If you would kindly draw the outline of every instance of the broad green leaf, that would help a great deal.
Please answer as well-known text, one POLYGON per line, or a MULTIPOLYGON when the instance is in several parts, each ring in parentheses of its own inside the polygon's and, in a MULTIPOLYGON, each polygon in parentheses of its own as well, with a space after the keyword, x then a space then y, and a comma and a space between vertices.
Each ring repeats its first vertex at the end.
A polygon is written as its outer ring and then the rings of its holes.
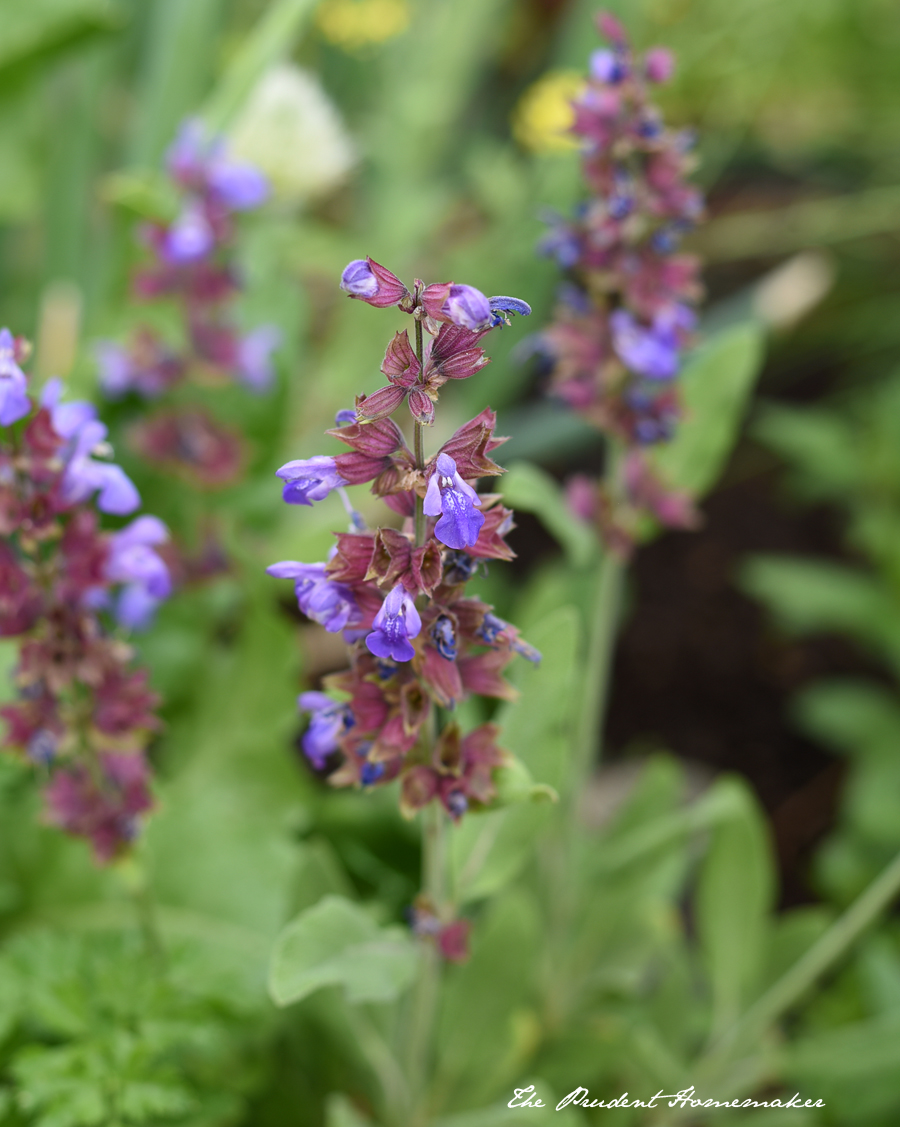
POLYGON ((598 549, 597 538, 590 526, 579 520, 571 513, 560 485, 540 467, 526 461, 516 461, 511 464, 501 483, 504 500, 511 508, 535 514, 565 550, 568 558, 573 566, 584 567, 597 557, 598 549))
POLYGON ((540 1037, 540 1022, 527 1018, 534 1004, 536 962, 541 946, 540 910, 532 892, 517 887, 506 892, 488 907, 472 934, 471 957, 464 965, 447 970, 438 1034, 436 1090, 448 1092, 448 1111, 474 1109, 509 1092, 506 1101, 512 1096, 512 1082, 522 1074, 540 1037))
POLYGON ((532 801, 545 802, 554 802, 559 799, 555 790, 546 784, 536 784, 525 763, 513 756, 511 762, 496 770, 494 777, 498 797, 497 801, 502 806, 514 805, 519 803, 532 801))
POLYGON ((768 942, 768 915, 772 906, 774 875, 766 822, 753 795, 742 781, 733 778, 720 781, 718 787, 732 790, 735 801, 735 816, 716 826, 701 870, 695 901, 697 929, 701 945, 706 955, 713 997, 713 1033, 720 1033, 736 1020, 757 989, 768 942))
POLYGON ((121 10, 110 0, 30 0, 26 4, 20 0, 0 0, 0 27, 3 33, 0 37, 0 68, 21 62, 29 56, 55 48, 87 32, 106 29, 117 26, 121 21, 121 10))
MULTIPOLYGON (((535 781, 561 791, 566 783, 573 719, 572 691, 579 648, 579 630, 576 612, 569 606, 554 612, 530 632, 529 639, 543 654, 539 667, 522 661, 512 675, 523 696, 516 704, 504 705, 495 718, 501 727, 500 744, 514 753, 535 781)), ((467 817, 451 831, 450 854, 457 898, 464 901, 491 895, 515 877, 533 851, 537 833, 552 815, 551 803, 525 804, 467 817)))
POLYGON ((684 414, 674 440, 655 449, 652 456, 654 463, 668 487, 687 491, 698 499, 712 488, 719 476, 736 441, 743 415, 763 358, 763 340, 761 330, 751 323, 725 330, 702 345, 689 359, 681 378, 684 406, 684 414))
POLYGON ((416 944, 402 928, 381 929, 361 907, 341 897, 327 896, 318 904, 304 912, 283 930, 276 941, 270 965, 269 992, 277 1005, 284 1006, 299 1001, 320 988, 333 985, 344 986, 350 1003, 394 1000, 410 983, 416 972, 418 954, 416 944))

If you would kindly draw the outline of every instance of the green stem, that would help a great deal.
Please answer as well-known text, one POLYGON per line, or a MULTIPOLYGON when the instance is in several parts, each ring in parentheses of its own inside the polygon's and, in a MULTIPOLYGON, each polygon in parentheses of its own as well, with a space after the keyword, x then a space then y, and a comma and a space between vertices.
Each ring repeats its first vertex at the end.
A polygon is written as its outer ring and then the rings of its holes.
POLYGON ((829 929, 748 1010, 723 1036, 701 1065, 709 1068, 723 1064, 736 1052, 758 1041, 768 1027, 803 996, 819 977, 844 955, 861 934, 900 892, 900 853, 829 929))
MULTIPOLYGON (((426 1124, 428 1117, 428 1076, 433 1060, 434 1038, 441 979, 441 958, 435 942, 429 938, 421 941, 420 970, 413 1000, 408 1056, 410 1089, 413 1095, 413 1125, 426 1124)), ((423 890, 429 906, 443 923, 446 904, 446 835, 447 819, 441 804, 435 799, 422 810, 422 872, 423 890)))
MULTIPOLYGON (((424 454, 424 426, 416 421, 414 425, 414 452, 416 468, 420 471, 424 470, 425 463, 424 454)), ((415 542, 417 547, 425 543, 425 519, 423 509, 423 500, 417 493, 415 504, 415 542)), ((420 373, 424 372, 423 330, 420 320, 415 320, 415 344, 420 373)))
POLYGON ((607 550, 601 560, 591 616, 583 686, 583 694, 577 732, 573 777, 575 782, 576 797, 592 768, 600 740, 609 693, 612 661, 619 617, 619 609, 624 573, 624 563, 607 550))

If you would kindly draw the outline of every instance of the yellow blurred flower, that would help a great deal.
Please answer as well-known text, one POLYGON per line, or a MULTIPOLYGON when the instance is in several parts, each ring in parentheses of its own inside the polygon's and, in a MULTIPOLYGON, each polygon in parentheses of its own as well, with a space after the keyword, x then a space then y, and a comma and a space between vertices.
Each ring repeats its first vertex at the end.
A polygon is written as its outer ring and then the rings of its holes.
POLYGON ((524 92, 516 106, 512 116, 513 135, 523 147, 534 152, 568 151, 579 147, 579 140, 566 132, 574 122, 574 112, 570 103, 584 90, 585 82, 583 75, 576 71, 559 71, 546 73, 524 92))
POLYGON ((400 34, 408 28, 411 18, 411 0, 323 0, 316 11, 316 22, 324 37, 330 42, 348 51, 353 51, 374 44, 380 43, 400 34))

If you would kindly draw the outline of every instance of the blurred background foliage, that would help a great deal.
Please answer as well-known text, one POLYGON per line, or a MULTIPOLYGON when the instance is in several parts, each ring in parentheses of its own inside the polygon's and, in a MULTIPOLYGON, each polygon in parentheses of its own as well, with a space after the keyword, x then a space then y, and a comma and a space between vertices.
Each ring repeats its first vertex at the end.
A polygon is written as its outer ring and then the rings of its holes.
MULTIPOLYGON (((282 506, 271 473, 287 458, 334 451, 321 432, 336 411, 376 387, 386 320, 341 299, 335 283, 345 262, 367 252, 404 277, 464 279, 488 293, 516 292, 535 307, 529 330, 550 316, 557 270, 534 253, 544 209, 567 210, 579 197, 577 157, 558 134, 595 37, 589 0, 0 0, 0 321, 36 340, 35 379, 61 374, 79 395, 96 395, 93 340, 124 335, 151 315, 162 332, 175 332, 172 310, 135 308, 128 291, 140 218, 167 213, 161 158, 181 119, 197 113, 272 177, 274 200, 241 228, 242 322, 275 321, 284 333, 277 390, 257 400, 236 389, 192 391, 245 433, 249 454, 245 480, 220 494, 194 494, 134 460, 122 439, 134 405, 104 409, 144 500, 187 543, 212 526, 230 560, 227 572, 177 594, 139 646, 165 702, 166 731, 155 749, 159 804, 136 860, 99 872, 84 848, 39 825, 33 779, 16 764, 0 763, 0 1124, 51 1127, 123 1124, 303 1124, 351 1127, 391 1121, 392 1075, 382 1047, 407 1016, 402 992, 357 1004, 339 966, 324 988, 277 1012, 264 989, 271 945, 292 916, 315 930, 326 895, 366 907, 361 929, 396 925, 418 888, 418 840, 387 794, 332 794, 299 763, 294 694, 342 661, 317 630, 293 616, 261 569, 275 558, 321 559, 343 517, 331 500, 301 514, 282 506), (152 911, 166 951, 148 950, 134 929, 152 911)), ((897 852, 900 627, 899 278, 900 182, 900 23, 892 0, 623 0, 611 4, 641 47, 663 42, 678 54, 677 78, 660 99, 671 122, 696 126, 711 219, 694 244, 709 259, 706 332, 752 321, 769 334, 758 402, 699 532, 664 535, 637 560, 614 682, 607 764, 580 799, 566 793, 580 646, 595 550, 526 466, 510 477, 511 502, 522 506, 515 564, 494 568, 478 593, 518 622, 547 658, 503 723, 532 774, 562 791, 559 807, 521 803, 476 820, 454 843, 460 895, 476 923, 471 962, 447 973, 430 1120, 448 1127, 487 1127, 542 1111, 506 1111, 514 1083, 561 1096, 581 1083, 599 1097, 696 1087, 715 1098, 800 1088, 826 1108, 788 1113, 791 1124, 890 1127, 900 1113, 900 934, 890 919, 848 952, 860 928, 832 924, 897 852), (826 960, 784 983, 783 972, 811 951, 826 960), (698 714, 722 721, 711 738, 694 738, 698 714)), ((491 338, 492 366, 444 396, 434 444, 488 402, 499 411, 507 461, 538 463, 553 478, 603 462, 592 432, 541 399, 539 374, 515 354, 523 326, 491 338)), ((660 1118, 619 1110, 621 1123, 749 1123, 754 1112, 660 1118)), ((589 1122, 603 1114, 568 1109, 552 1122, 589 1122)))

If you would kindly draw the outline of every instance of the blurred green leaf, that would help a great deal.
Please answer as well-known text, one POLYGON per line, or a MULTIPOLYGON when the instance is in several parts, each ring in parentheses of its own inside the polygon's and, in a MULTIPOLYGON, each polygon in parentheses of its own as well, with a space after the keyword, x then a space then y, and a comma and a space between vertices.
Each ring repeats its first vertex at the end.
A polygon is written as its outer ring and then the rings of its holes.
POLYGON ((533 463, 518 461, 511 464, 502 480, 502 490, 505 503, 515 509, 535 514, 565 550, 571 564, 576 567, 585 567, 599 555, 597 537, 589 525, 579 520, 571 513, 562 489, 552 477, 533 463))
POLYGON ((805 406, 801 409, 765 403, 751 427, 753 436, 788 460, 793 478, 800 477, 804 494, 816 497, 841 495, 859 484, 863 460, 863 453, 846 418, 831 410, 805 406))
MULTIPOLYGON (((495 720, 501 727, 500 743, 517 755, 533 778, 559 791, 565 786, 569 761, 572 726, 572 696, 579 645, 579 626, 575 609, 567 606, 554 612, 530 632, 530 640, 544 655, 539 667, 522 662, 512 675, 523 696, 519 703, 503 705, 495 720)), ((551 804, 528 804, 469 816, 452 830, 450 845, 451 863, 458 897, 462 902, 493 894, 516 876, 534 849, 535 836, 552 815, 551 804)))
POLYGON ((116 27, 121 21, 124 13, 122 8, 111 0, 30 0, 26 4, 19 0, 0 0, 0 69, 20 62, 30 56, 62 45, 88 31, 116 27))
POLYGON ((204 105, 202 114, 213 134, 218 134, 225 129, 256 83, 271 65, 289 55, 307 19, 319 0, 276 0, 270 4, 252 31, 244 37, 241 47, 204 105))
POLYGON ((719 788, 733 792, 736 816, 715 826, 700 874, 695 901, 697 932, 707 957, 713 996, 713 1034, 721 1033, 735 1021, 758 987, 768 940, 768 915, 772 907, 774 887, 774 873, 766 821, 747 785, 742 781, 733 778, 719 782, 719 788))
POLYGON ((794 633, 834 631, 845 633, 900 660, 900 606, 876 579, 863 571, 819 560, 785 556, 757 555, 747 560, 740 571, 739 584, 744 591, 766 604, 784 629, 794 633))
POLYGON ((326 1104, 325 1127, 371 1127, 372 1120, 366 1116, 345 1096, 341 1094, 335 1093, 328 1097, 326 1104))
POLYGON ((825 746, 846 754, 865 754, 894 759, 900 736, 900 707, 894 694, 872 682, 833 678, 817 682, 807 687, 793 699, 793 712, 801 728, 825 746))
POLYGON ((751 323, 725 330, 700 346, 687 363, 680 379, 683 395, 684 415, 673 440, 654 449, 652 459, 668 487, 687 491, 698 499, 711 489, 720 475, 736 441, 744 413, 763 359, 763 339, 761 330, 751 323))
POLYGON ((393 1001, 410 984, 416 972, 419 951, 408 932, 400 928, 381 929, 363 908, 341 897, 327 896, 315 906, 300 914, 278 937, 271 957, 269 987, 271 996, 278 1006, 285 1006, 298 1001, 324 986, 341 985, 346 989, 348 1002, 393 1001))

